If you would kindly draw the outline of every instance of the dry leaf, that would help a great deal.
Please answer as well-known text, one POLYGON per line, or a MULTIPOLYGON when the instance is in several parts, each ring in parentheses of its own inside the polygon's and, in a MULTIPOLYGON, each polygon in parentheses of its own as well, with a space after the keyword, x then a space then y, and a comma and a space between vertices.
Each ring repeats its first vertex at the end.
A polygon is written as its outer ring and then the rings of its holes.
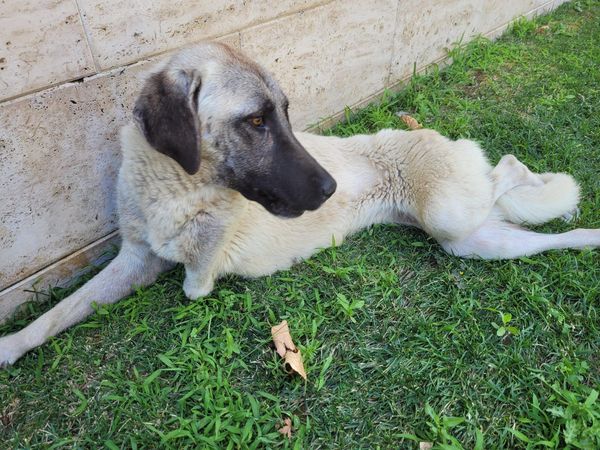
POLYGON ((433 443, 429 442, 426 442, 424 441, 419 443, 419 450, 429 450, 433 447, 433 443))
POLYGON ((292 340, 287 322, 284 320, 278 325, 271 328, 272 337, 277 351, 280 356, 284 358, 286 369, 297 373, 307 381, 307 375, 304 368, 301 352, 294 344, 292 340))
POLYGON ((286 352, 289 350, 297 350, 292 340, 287 322, 288 321, 283 320, 280 324, 275 326, 271 328, 272 338, 278 353, 281 357, 285 357, 286 352))
POLYGON ((536 29, 536 33, 541 34, 542 34, 549 30, 551 28, 547 25, 542 25, 544 26, 541 26, 536 29))
POLYGON ((292 418, 286 417, 284 421, 284 423, 282 427, 278 429, 278 432, 285 436, 289 439, 291 439, 292 435, 292 423, 291 419, 292 418))
POLYGON ((422 126, 416 119, 411 116, 407 114, 400 115, 400 119, 407 125, 409 129, 414 130, 423 128, 422 127, 422 126))

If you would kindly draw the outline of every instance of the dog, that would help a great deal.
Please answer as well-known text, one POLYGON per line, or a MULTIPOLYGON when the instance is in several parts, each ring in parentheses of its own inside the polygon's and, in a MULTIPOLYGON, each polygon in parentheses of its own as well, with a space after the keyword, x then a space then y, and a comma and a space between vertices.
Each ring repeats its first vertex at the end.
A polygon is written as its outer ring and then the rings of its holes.
POLYGON ((476 142, 463 139, 452 141, 432 130, 384 130, 375 134, 340 138, 293 132, 288 117, 288 100, 274 78, 267 71, 238 52, 220 43, 203 43, 175 55, 148 77, 134 107, 134 121, 120 131, 123 157, 117 184, 117 199, 122 246, 116 258, 86 284, 18 333, 0 338, 0 366, 10 365, 28 351, 93 313, 93 304, 113 303, 132 292, 133 287, 152 284, 160 273, 181 262, 185 267, 184 292, 192 300, 210 293, 217 278, 230 273, 256 278, 286 268, 357 231, 376 223, 406 224, 420 228, 437 240, 446 253, 467 258, 504 259, 529 255, 551 249, 600 247, 600 229, 578 229, 560 234, 539 234, 523 228, 522 224, 538 224, 576 212, 580 188, 571 176, 560 173, 533 173, 512 155, 505 156, 493 168, 476 142))

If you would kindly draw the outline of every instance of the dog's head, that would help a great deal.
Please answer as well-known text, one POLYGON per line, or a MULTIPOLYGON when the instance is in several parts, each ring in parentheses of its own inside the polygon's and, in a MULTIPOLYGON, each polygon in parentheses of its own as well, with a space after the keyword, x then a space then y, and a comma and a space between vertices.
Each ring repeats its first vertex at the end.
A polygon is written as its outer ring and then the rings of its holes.
POLYGON ((183 51, 174 57, 159 71, 149 77, 135 105, 134 117, 149 144, 158 151, 172 158, 189 174, 195 174, 203 161, 210 158, 214 181, 228 188, 236 190, 249 199, 258 202, 273 214, 286 217, 297 217, 307 210, 315 210, 335 192, 336 182, 301 145, 293 134, 288 116, 288 100, 274 79, 264 69, 222 44, 206 43, 183 51))

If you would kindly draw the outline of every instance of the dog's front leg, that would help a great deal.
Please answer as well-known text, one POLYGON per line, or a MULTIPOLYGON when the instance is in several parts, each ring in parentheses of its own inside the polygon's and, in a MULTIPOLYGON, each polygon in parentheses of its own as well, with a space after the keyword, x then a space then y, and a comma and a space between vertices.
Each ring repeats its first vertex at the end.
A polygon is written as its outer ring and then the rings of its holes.
POLYGON ((183 286, 184 291, 187 297, 192 300, 208 295, 213 289, 215 280, 221 275, 220 271, 221 259, 226 242, 224 238, 224 226, 213 224, 204 224, 200 242, 196 242, 194 248, 193 257, 184 262, 186 274, 183 286))
POLYGON ((152 227, 155 233, 151 235, 152 246, 158 255, 166 259, 184 264, 186 272, 183 288, 187 297, 193 300, 207 295, 212 291, 215 279, 220 275, 220 262, 225 242, 225 230, 228 225, 225 221, 204 213, 199 213, 179 228, 175 234, 165 236, 160 233, 164 230, 158 226, 152 227))
POLYGON ((160 273, 170 267, 170 264, 154 255, 146 244, 129 242, 125 239, 118 255, 109 265, 79 289, 26 327, 14 334, 0 338, 0 367, 12 364, 26 352, 42 344, 65 329, 79 322, 89 315, 94 311, 93 303, 102 304, 113 303, 132 292, 135 286, 144 286, 154 282, 160 273))
POLYGON ((187 297, 193 300, 208 295, 213 289, 216 276, 212 270, 209 263, 200 262, 195 264, 186 264, 185 266, 186 274, 183 286, 184 291, 187 297))

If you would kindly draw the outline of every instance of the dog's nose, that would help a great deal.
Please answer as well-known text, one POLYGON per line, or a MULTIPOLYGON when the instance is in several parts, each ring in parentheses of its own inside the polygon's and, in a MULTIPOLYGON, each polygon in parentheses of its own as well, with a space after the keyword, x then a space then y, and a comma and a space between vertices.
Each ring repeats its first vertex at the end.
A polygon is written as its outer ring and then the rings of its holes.
POLYGON ((335 191, 337 187, 337 184, 335 180, 330 176, 328 176, 322 181, 321 186, 321 191, 325 199, 329 198, 335 191))

